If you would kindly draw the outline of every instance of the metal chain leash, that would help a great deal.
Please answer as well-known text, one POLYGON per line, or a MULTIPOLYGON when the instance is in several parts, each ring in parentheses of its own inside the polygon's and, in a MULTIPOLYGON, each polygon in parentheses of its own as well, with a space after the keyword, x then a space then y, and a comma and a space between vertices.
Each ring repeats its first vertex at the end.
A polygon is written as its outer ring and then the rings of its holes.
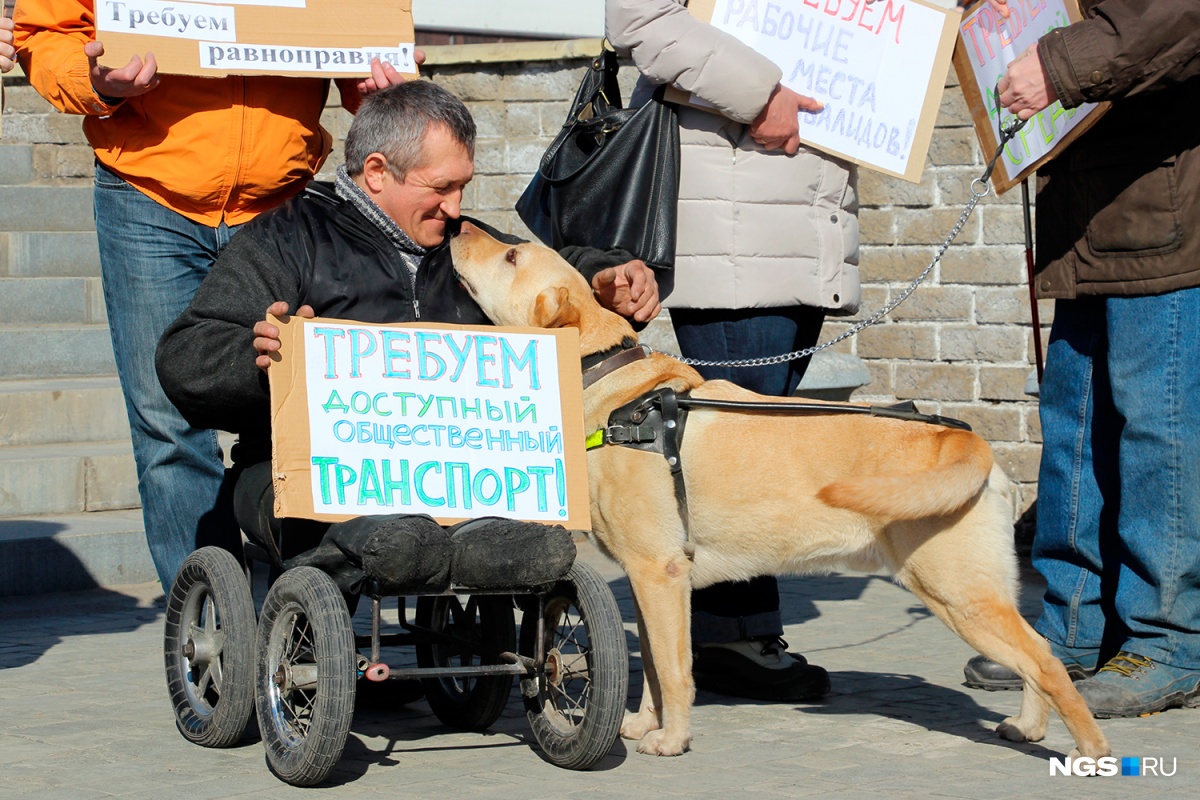
POLYGON ((1014 119, 1008 124, 1000 127, 1000 141, 995 153, 988 163, 982 176, 971 182, 971 197, 960 216, 926 268, 893 300, 868 317, 862 320, 836 337, 823 343, 794 352, 768 357, 727 361, 713 361, 685 358, 677 354, 663 353, 692 366, 741 368, 773 365, 805 358, 854 336, 862 330, 879 322, 908 298, 925 279, 960 232, 976 206, 991 191, 990 178, 1005 147, 1027 121, 1014 119))

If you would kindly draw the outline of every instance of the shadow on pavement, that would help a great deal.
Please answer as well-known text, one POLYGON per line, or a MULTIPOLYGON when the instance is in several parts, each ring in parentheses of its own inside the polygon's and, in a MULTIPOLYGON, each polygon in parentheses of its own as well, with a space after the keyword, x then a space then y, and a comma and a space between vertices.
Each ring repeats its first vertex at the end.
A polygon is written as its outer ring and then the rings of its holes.
POLYGON ((834 692, 820 701, 794 708, 801 715, 875 715, 920 726, 928 730, 959 736, 974 742, 1005 747, 1044 759, 1062 754, 1033 742, 1011 742, 998 736, 995 727, 1004 719, 1003 715, 976 702, 969 692, 929 683, 918 675, 849 671, 830 672, 834 692))
MULTIPOLYGON (((20 557, 6 558, 0 568, 8 575, 44 571, 46 563, 55 565, 57 583, 85 587, 77 591, 58 593, 14 595, 0 598, 0 616, 5 622, 0 628, 0 669, 16 668, 35 662, 51 648, 68 636, 126 632, 136 630, 145 624, 160 624, 161 606, 156 598, 100 588, 84 566, 72 552, 49 536, 65 527, 57 523, 22 520, 20 524, 25 532, 32 526, 45 526, 47 535, 37 540, 36 545, 22 548, 20 557)), ((137 587, 143 595, 162 595, 155 583, 152 591, 146 586, 137 587)), ((5 534, 5 523, 0 520, 0 537, 5 534)))

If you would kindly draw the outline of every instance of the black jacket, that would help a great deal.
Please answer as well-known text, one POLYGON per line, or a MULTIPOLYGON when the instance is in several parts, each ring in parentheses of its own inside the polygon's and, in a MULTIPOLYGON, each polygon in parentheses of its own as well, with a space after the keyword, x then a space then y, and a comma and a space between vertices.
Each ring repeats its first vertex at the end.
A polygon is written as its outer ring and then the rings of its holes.
MULTIPOLYGON (((256 366, 252 329, 272 303, 284 300, 292 311, 307 303, 317 315, 369 323, 424 322, 491 324, 455 278, 448 240, 427 253, 414 277, 391 243, 354 206, 338 197, 330 184, 313 182, 303 193, 245 225, 231 240, 183 314, 166 330, 157 348, 156 365, 162 388, 191 425, 239 433, 240 445, 233 457, 243 464, 270 458, 269 392, 265 374, 256 366)), ((628 253, 569 247, 561 253, 586 275, 632 259, 628 253)), ((473 219, 469 220, 500 240, 511 243, 523 241, 473 219)))

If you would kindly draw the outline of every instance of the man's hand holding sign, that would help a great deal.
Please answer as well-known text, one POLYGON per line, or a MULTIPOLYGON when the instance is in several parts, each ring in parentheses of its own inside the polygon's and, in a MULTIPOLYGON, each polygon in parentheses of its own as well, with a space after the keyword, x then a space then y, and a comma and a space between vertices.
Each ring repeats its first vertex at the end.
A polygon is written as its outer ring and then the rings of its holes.
POLYGON ((1020 119, 1026 120, 1058 100, 1058 96, 1043 66, 1035 44, 1030 46, 1009 64, 1003 76, 998 80, 999 104, 1020 119))
MULTIPOLYGON (((764 148, 794 154, 803 143, 849 161, 916 182, 920 178, 954 42, 956 13, 921 0, 832 0, 820 4, 794 0, 760 3, 743 0, 698 0, 687 7, 692 14, 744 43, 779 67, 783 78, 749 131, 753 139, 764 148)), ((668 94, 691 103, 685 93, 668 94)))
POLYGON ((1000 194, 1019 183, 1093 125, 1108 105, 1084 103, 1064 109, 1037 51, 1037 41, 1044 34, 1080 18, 1076 0, 1014 0, 1010 3, 991 0, 974 4, 964 15, 960 26, 961 41, 954 55, 955 65, 983 152, 988 159, 998 150, 1000 125, 1014 117, 1031 121, 1006 143, 990 181, 1000 194))

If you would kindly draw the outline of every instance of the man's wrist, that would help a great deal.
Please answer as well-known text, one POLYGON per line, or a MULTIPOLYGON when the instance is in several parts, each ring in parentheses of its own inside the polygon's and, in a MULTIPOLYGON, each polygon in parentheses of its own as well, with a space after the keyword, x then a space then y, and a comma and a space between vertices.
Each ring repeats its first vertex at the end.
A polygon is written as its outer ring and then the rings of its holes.
POLYGON ((93 90, 97 97, 105 104, 109 106, 116 106, 124 102, 125 98, 121 97, 111 97, 103 94, 93 86, 93 90))

